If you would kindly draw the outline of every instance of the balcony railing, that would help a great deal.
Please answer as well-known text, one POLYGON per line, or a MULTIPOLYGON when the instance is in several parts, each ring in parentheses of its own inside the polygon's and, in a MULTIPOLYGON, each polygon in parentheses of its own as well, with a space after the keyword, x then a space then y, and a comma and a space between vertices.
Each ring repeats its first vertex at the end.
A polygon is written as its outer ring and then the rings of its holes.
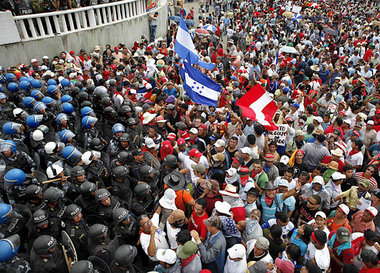
POLYGON ((14 17, 22 41, 51 37, 60 34, 65 34, 107 25, 123 21, 144 14, 146 11, 146 0, 126 0, 115 2, 61 11, 28 15, 18 16, 14 17))

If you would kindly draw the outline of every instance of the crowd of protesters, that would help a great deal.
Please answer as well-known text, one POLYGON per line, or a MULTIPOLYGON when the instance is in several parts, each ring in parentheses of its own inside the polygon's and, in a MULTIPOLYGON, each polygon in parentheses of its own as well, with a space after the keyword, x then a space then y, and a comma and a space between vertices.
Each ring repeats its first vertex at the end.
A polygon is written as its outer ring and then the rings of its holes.
POLYGON ((191 31, 196 49, 203 61, 216 64, 212 71, 195 66, 223 87, 216 107, 195 104, 184 91, 179 73, 183 62, 173 50, 178 25, 172 21, 166 38, 142 37, 130 49, 123 44, 103 47, 96 45, 92 51, 64 52, 52 58, 32 59, 30 63, 0 69, 0 114, 1 118, 0 167, 0 272, 7 272, 177 272, 260 273, 379 272, 380 232, 379 147, 380 133, 380 58, 379 9, 374 1, 327 1, 318 3, 266 1, 216 1, 204 0, 182 14, 200 29, 207 24, 215 25, 215 31, 191 31), (286 132, 282 139, 259 123, 243 115, 236 102, 257 84, 266 90, 279 107, 272 121, 286 132))

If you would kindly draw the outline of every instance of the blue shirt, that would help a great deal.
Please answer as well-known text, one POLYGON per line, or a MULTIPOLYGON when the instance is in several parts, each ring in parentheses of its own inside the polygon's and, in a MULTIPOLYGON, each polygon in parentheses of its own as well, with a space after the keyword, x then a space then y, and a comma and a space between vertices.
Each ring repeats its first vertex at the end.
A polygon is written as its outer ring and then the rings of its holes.
POLYGON ((293 233, 291 237, 291 238, 290 242, 299 246, 301 250, 301 256, 303 256, 305 255, 307 250, 307 246, 305 242, 301 239, 296 238, 296 237, 298 234, 298 227, 293 233))

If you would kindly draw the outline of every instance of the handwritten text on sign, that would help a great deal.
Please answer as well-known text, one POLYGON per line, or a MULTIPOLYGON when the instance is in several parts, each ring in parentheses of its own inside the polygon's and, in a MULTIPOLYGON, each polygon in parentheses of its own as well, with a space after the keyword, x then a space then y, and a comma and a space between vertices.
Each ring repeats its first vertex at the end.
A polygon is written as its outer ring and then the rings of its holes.
POLYGON ((274 141, 278 146, 285 146, 286 142, 286 137, 287 129, 286 125, 276 125, 280 128, 274 131, 269 131, 268 135, 270 142, 274 141))

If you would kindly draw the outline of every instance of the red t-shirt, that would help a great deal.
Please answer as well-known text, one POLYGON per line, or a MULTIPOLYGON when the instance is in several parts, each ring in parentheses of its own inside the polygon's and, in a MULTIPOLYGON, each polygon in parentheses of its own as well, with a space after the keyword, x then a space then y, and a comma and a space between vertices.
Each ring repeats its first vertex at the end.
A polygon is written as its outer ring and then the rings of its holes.
POLYGON ((231 208, 231 210, 233 213, 233 218, 236 223, 239 223, 237 222, 241 221, 245 220, 245 217, 246 215, 244 207, 234 207, 236 208, 231 208))
POLYGON ((200 236, 202 238, 206 238, 207 234, 207 228, 205 224, 204 225, 203 220, 208 219, 208 215, 206 211, 203 216, 200 217, 193 211, 191 218, 189 219, 188 228, 189 231, 196 230, 200 236))
MULTIPOLYGON (((342 172, 343 174, 343 167, 346 165, 340 160, 337 162, 339 166, 338 168, 339 172, 342 172)), ((329 164, 331 161, 331 156, 327 156, 323 159, 322 163, 327 164, 329 164)))
MULTIPOLYGON (((338 240, 335 240, 333 248, 333 252, 334 254, 342 263, 347 264, 352 264, 355 254, 354 256, 354 251, 353 247, 343 250, 339 256, 336 250, 339 245, 337 241, 338 240)), ((333 259, 331 261, 331 265, 332 271, 330 272, 341 272, 341 267, 335 263, 333 259)), ((333 232, 331 232, 329 236, 330 240, 332 238, 333 232)))

